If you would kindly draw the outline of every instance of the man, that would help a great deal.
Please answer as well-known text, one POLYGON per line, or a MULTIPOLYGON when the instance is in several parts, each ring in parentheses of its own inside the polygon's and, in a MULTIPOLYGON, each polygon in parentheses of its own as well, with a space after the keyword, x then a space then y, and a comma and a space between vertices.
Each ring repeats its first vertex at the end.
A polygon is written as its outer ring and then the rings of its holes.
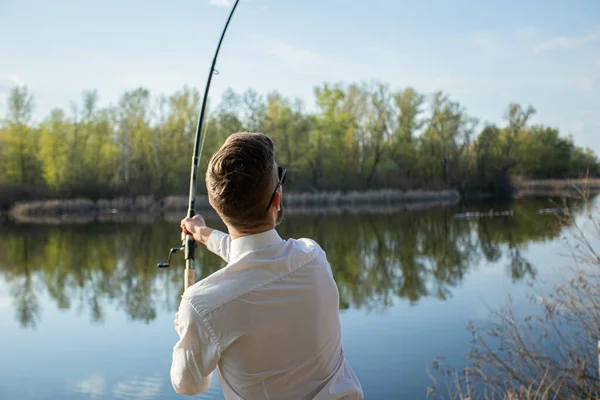
POLYGON ((243 132, 231 135, 209 161, 206 179, 209 202, 227 226, 228 234, 207 227, 201 217, 186 218, 181 221, 182 234, 191 233, 196 241, 203 244, 226 261, 228 265, 185 290, 176 318, 175 326, 180 338, 174 347, 171 374, 172 385, 177 393, 192 395, 206 391, 210 384, 213 370, 217 369, 226 399, 349 399, 363 399, 361 385, 345 358, 342 346, 339 316, 339 294, 326 255, 315 241, 308 239, 282 239, 274 228, 283 218, 282 191, 286 171, 275 163, 273 142, 264 134, 243 132))

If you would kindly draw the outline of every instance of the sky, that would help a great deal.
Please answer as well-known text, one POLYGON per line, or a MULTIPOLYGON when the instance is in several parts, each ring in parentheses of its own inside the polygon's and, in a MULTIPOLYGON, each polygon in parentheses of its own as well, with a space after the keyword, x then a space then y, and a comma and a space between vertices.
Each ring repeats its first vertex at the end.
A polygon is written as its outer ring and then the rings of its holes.
MULTIPOLYGON (((600 155, 600 0, 508 0, 495 2, 470 0, 372 0, 368 1, 340 0, 240 0, 224 41, 217 64, 220 75, 214 76, 209 95, 215 101, 229 87, 240 93, 251 87, 263 94, 276 90, 285 96, 303 98, 310 109, 314 104, 314 87, 323 83, 377 81, 388 83, 394 89, 411 87, 428 94, 441 89, 483 123, 503 124, 505 111, 511 102, 534 106, 537 111, 532 121, 558 128, 563 135, 572 134, 576 144, 590 147, 600 155)), ((70 110, 71 102, 79 102, 84 90, 97 89, 101 105, 115 104, 125 91, 141 86, 155 94, 170 95, 187 85, 203 91, 215 49, 232 4, 231 0, 109 0, 84 2, 72 0, 0 0, 0 115, 5 116, 8 91, 16 85, 27 85, 35 99, 35 119, 40 122, 55 106, 70 110)))

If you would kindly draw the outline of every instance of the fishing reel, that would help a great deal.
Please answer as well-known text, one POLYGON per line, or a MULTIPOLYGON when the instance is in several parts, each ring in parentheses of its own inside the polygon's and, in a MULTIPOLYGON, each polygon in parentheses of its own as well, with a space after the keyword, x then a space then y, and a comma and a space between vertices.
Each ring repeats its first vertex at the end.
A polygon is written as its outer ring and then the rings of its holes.
POLYGON ((185 258, 186 262, 193 259, 194 255, 194 251, 196 244, 191 234, 187 234, 186 236, 182 237, 182 247, 175 247, 170 249, 168 257, 168 261, 165 263, 157 263, 157 268, 169 268, 170 264, 173 253, 181 252, 185 252, 185 258))
POLYGON ((173 254, 174 253, 184 251, 185 247, 183 246, 181 247, 179 247, 171 248, 168 256, 168 261, 165 263, 158 263, 157 266, 159 268, 167 268, 170 266, 171 258, 173 254))
POLYGON ((186 264, 184 275, 184 288, 186 289, 190 286, 194 284, 195 280, 194 263, 193 265, 194 256, 195 242, 191 234, 187 234, 183 242, 183 246, 171 248, 169 254, 167 263, 158 263, 157 266, 159 268, 168 268, 170 264, 173 253, 184 251, 186 264))

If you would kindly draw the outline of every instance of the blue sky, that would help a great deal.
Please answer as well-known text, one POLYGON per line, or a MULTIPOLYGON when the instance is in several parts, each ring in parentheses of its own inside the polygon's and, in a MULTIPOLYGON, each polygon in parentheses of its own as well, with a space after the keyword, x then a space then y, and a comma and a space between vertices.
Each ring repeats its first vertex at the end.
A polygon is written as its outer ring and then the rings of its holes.
MULTIPOLYGON (((589 146, 600 154, 600 0, 509 0, 501 2, 454 0, 393 1, 309 0, 299 1, 241 0, 228 31, 217 65, 220 74, 213 79, 210 96, 216 100, 227 86, 239 92, 251 87, 263 93, 276 89, 286 96, 303 97, 311 107, 314 86, 323 82, 379 80, 398 88, 410 86, 427 93, 443 89, 483 122, 501 122, 509 101, 533 105, 538 111, 533 121, 559 128, 563 134, 573 133, 576 143, 589 146)), ((35 96, 37 119, 44 118, 52 107, 69 108, 70 101, 78 101, 84 89, 98 89, 102 104, 115 103, 125 90, 143 86, 155 93, 171 94, 186 84, 203 91, 210 62, 231 4, 229 0, 109 0, 84 2, 72 0, 0 0, 0 115, 6 112, 6 92, 15 84, 27 84, 35 96)))

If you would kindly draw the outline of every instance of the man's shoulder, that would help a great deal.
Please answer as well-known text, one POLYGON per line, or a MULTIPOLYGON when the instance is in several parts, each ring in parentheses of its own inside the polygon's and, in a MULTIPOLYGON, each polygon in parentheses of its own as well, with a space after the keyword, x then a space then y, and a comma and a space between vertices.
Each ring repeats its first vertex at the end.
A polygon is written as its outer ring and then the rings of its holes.
POLYGON ((287 252, 292 259, 292 264, 296 264, 296 267, 311 263, 326 263, 328 262, 325 250, 322 247, 316 240, 305 237, 301 237, 299 238, 291 238, 286 240, 286 246, 291 249, 287 252))
POLYGON ((202 316, 217 308, 222 304, 236 297, 237 286, 235 280, 219 275, 224 275, 225 270, 220 270, 212 274, 197 282, 193 285, 186 289, 182 297, 188 300, 197 313, 202 316))
POLYGON ((327 263, 325 253, 321 246, 313 239, 303 237, 286 239, 282 246, 278 246, 267 249, 264 252, 246 255, 230 263, 224 268, 208 276, 186 289, 183 295, 200 315, 207 314, 234 299, 264 284, 267 272, 254 270, 246 267, 250 264, 260 262, 263 256, 274 259, 289 258, 290 262, 289 269, 295 269, 311 262, 327 263))
POLYGON ((288 243, 293 243, 294 247, 302 251, 308 251, 313 252, 315 251, 322 252, 324 251, 317 241, 313 239, 309 238, 302 237, 300 238, 293 238, 287 239, 288 243))

